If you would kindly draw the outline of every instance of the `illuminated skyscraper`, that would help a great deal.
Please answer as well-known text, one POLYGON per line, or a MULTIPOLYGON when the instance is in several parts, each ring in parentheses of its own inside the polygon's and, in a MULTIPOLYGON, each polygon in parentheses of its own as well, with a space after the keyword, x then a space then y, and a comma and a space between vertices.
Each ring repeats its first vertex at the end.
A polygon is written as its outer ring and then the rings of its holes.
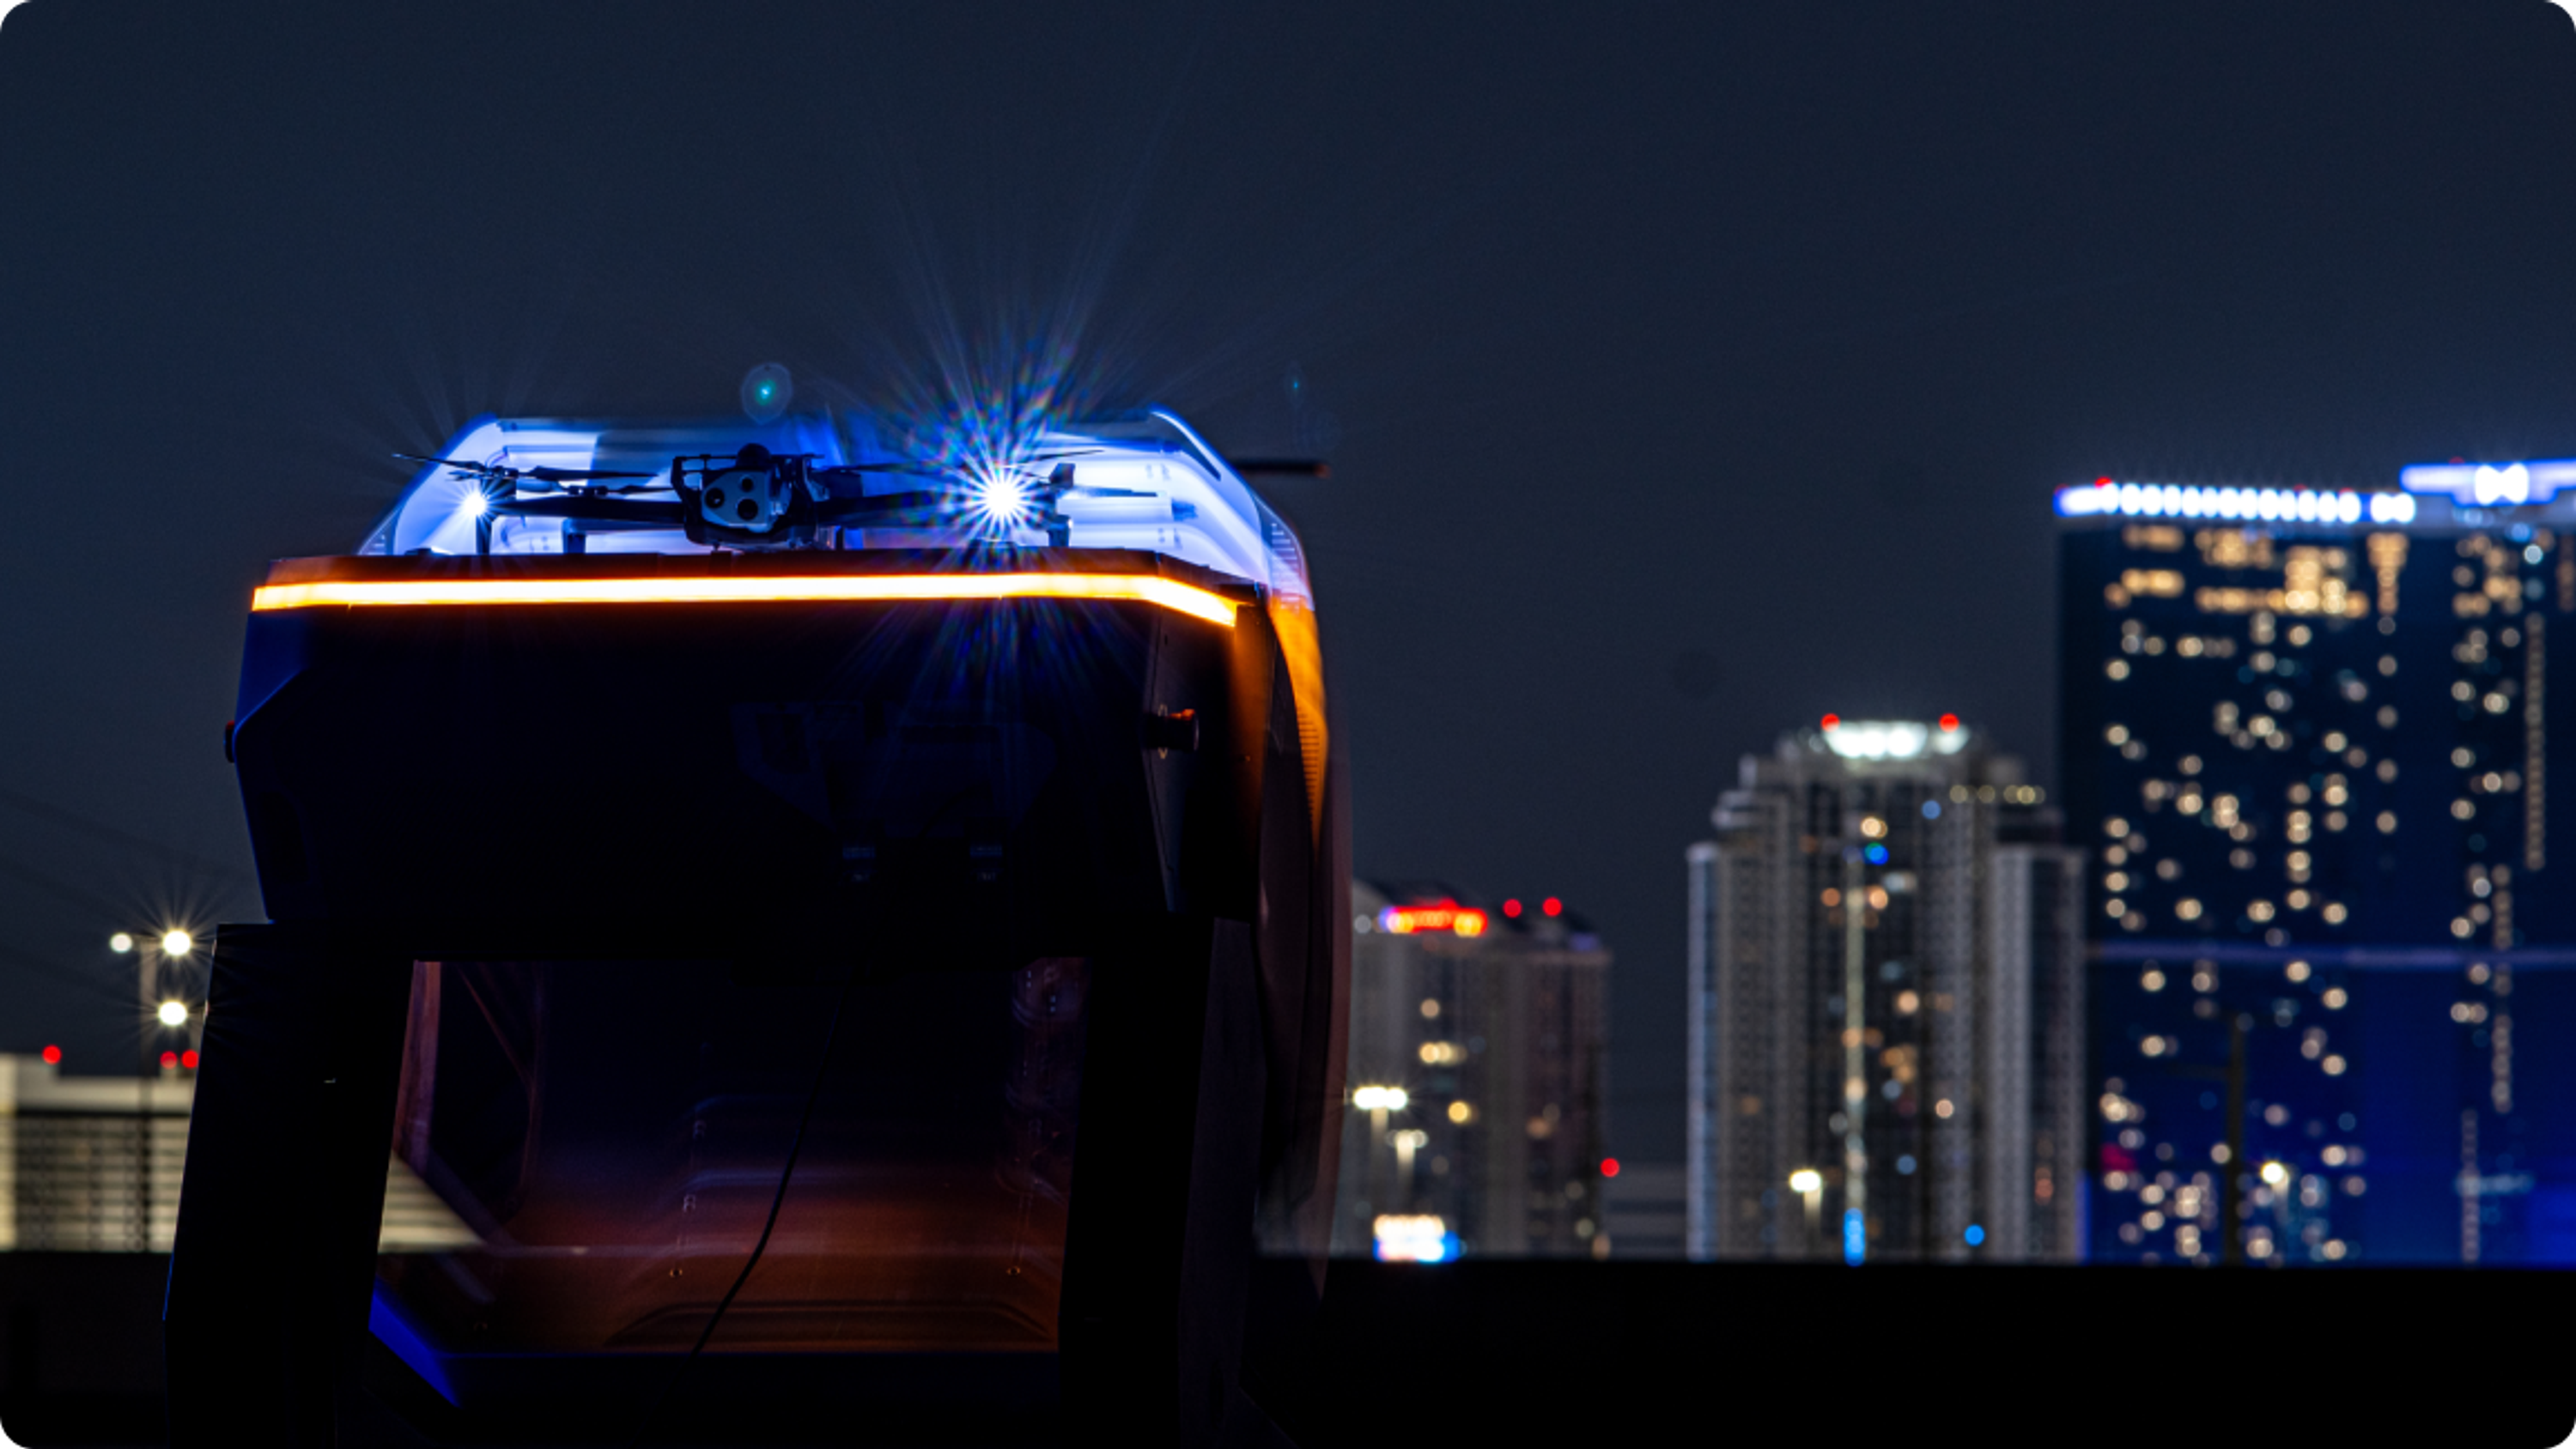
POLYGON ((1350 1108, 1345 1114, 1336 1253, 1405 1257, 1576 1255, 1606 1250, 1600 1198, 1607 1088, 1606 988, 1610 954, 1583 922, 1552 898, 1489 910, 1462 904, 1443 888, 1356 884, 1349 1054, 1350 1108))
POLYGON ((2057 842, 2056 817, 2013 757, 1994 753, 1952 716, 1928 725, 1827 719, 1822 727, 1785 735, 1773 756, 1749 756, 1713 814, 1717 838, 1690 847, 1688 1249, 1695 1258, 2072 1259, 2080 1254, 2077 1182, 2083 1145, 2081 853, 2057 842))
POLYGON ((2077 837, 2099 847, 2086 916, 2095 951, 2099 1185, 2091 1240, 2097 1257, 2201 1261, 2569 1261, 2576 1255, 2576 1143, 2529 1108, 2576 1085, 2524 1044, 2567 1011, 2565 966, 2576 963, 2576 900, 2551 880, 2552 638, 2576 609, 2576 463, 2493 468, 2461 464, 2406 470, 2402 493, 2099 484, 2060 490, 2065 803, 2077 837))

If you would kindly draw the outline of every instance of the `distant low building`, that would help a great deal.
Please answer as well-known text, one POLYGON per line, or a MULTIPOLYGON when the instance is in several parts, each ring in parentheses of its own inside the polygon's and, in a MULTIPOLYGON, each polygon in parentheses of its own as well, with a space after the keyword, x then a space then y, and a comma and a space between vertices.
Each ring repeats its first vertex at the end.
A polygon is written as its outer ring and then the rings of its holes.
POLYGON ((1451 1256, 1606 1255, 1601 1174, 1607 1091, 1606 991, 1610 954, 1582 922, 1554 900, 1480 908, 1439 887, 1356 884, 1349 1067, 1350 1107, 1345 1116, 1336 1253, 1440 1260, 1451 1256))
POLYGON ((1687 1256, 1687 1183, 1683 1164, 1622 1163, 1615 1175, 1606 1175, 1602 1188, 1604 1230, 1611 1244, 1608 1256, 1616 1259, 1677 1260, 1687 1256))
MULTIPOLYGON (((0 1251, 169 1252, 174 1233, 196 1074, 176 1067, 151 1077, 63 1076, 58 1065, 34 1056, 0 1054, 0 1251)), ((430 1251, 474 1245, 476 1235, 397 1159, 391 1160, 380 1243, 387 1250, 430 1251)))
POLYGON ((0 1055, 0 1250, 168 1252, 174 1229, 194 1077, 173 1070, 156 1077, 64 1077, 56 1064, 35 1056, 0 1055))
POLYGON ((1842 721, 1829 716, 1822 726, 1785 735, 1771 756, 1749 756, 1713 814, 1717 838, 1690 847, 1688 1244, 1691 1257, 2076 1260, 2081 1255, 2080 1192, 2085 1144, 2082 853, 2057 842, 2057 821, 2014 757, 1994 752, 1952 716, 1928 723, 1842 721))

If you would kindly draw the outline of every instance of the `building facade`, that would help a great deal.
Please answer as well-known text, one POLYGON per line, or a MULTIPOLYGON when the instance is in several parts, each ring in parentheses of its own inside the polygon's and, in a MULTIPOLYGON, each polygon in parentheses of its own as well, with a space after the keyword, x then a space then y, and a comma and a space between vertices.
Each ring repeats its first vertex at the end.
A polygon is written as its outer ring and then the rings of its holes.
POLYGON ((2576 465, 2458 466, 2406 470, 2405 491, 2353 492, 2096 484, 2060 490, 2064 798, 2075 835, 2097 848, 2085 917, 2096 960, 2095 1255, 2116 1260, 2262 1263, 2576 1261, 2576 1138, 2553 1106, 2576 1082, 2534 1045, 2563 1020, 2576 947, 2576 896, 2552 890, 2554 742, 2562 730, 2552 646, 2576 615, 2576 465))
POLYGON ((1457 893, 1436 887, 1355 883, 1349 1082, 1334 1251, 1341 1255, 1443 1259, 1452 1256, 1608 1255, 1600 1193, 1607 1096, 1606 988, 1611 955, 1583 923, 1553 899, 1492 909, 1458 904, 1457 893))
POLYGON ((56 1064, 37 1057, 0 1054, 0 1250, 168 1252, 172 1243, 194 1077, 172 1069, 154 1077, 64 1077, 56 1064))
POLYGON ((1933 724, 1828 719, 1822 727, 1785 735, 1772 756, 1749 756, 1713 814, 1717 836, 1690 848, 1688 1246, 1692 1258, 2071 1259, 2081 1255, 2080 1180, 2085 1131, 2080 852, 2057 841, 2056 818, 2014 757, 1994 753, 1952 716, 1933 724))
MULTIPOLYGON (((171 1067, 151 1076, 63 1076, 55 1060, 0 1053, 0 1251, 169 1252, 172 1247, 196 1077, 194 1071, 171 1067)), ((397 1158, 390 1159, 379 1245, 387 1251, 434 1251, 473 1246, 474 1233, 397 1158)))
POLYGON ((1616 1173, 1608 1173, 1602 1189, 1604 1231, 1612 1245, 1607 1256, 1624 1260, 1678 1260, 1687 1256, 1687 1194, 1685 1169, 1678 1163, 1621 1162, 1616 1173))

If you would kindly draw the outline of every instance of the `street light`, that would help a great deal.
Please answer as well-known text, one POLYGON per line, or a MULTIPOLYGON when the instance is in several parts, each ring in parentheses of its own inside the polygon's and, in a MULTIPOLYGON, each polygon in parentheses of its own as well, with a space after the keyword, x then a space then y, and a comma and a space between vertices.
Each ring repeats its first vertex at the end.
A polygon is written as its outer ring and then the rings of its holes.
POLYGON ((1803 1197, 1806 1244, 1811 1251, 1815 1245, 1820 1219, 1823 1179, 1820 1172, 1812 1168, 1802 1168, 1793 1172, 1788 1179, 1788 1185, 1803 1197))
POLYGON ((1399 1189, 1408 1199, 1411 1195, 1416 1152, 1429 1144, 1429 1134, 1421 1129, 1406 1129, 1391 1134, 1391 1140, 1397 1155, 1399 1181, 1399 1189))
POLYGON ((194 944, 191 934, 187 930, 174 928, 164 933, 160 943, 163 954, 170 957, 184 958, 192 952, 194 944))
POLYGON ((161 1001, 156 1012, 159 1023, 166 1028, 176 1029, 187 1025, 189 1010, 184 1002, 175 999, 161 1001))
POLYGON ((112 953, 125 954, 131 952, 137 943, 131 934, 120 931, 111 935, 108 943, 112 953))

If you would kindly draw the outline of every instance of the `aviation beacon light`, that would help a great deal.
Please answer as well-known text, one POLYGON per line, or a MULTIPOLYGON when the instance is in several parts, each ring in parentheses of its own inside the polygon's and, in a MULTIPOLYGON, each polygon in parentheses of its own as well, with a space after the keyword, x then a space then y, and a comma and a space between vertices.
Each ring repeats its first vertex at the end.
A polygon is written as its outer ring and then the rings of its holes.
POLYGON ((1041 433, 1006 458, 904 457, 849 419, 785 413, 746 425, 482 419, 436 453, 355 554, 278 562, 252 598, 236 722, 227 732, 270 919, 218 930, 165 1319, 173 1444, 345 1444, 370 1404, 431 1437, 755 1433, 762 1412, 801 1425, 826 1408, 881 1435, 911 1424, 1132 1444, 1270 1443, 1259 1360, 1319 1300, 1338 1142, 1350 917, 1343 794, 1303 556, 1294 535, 1213 448, 1164 412, 1041 433))

